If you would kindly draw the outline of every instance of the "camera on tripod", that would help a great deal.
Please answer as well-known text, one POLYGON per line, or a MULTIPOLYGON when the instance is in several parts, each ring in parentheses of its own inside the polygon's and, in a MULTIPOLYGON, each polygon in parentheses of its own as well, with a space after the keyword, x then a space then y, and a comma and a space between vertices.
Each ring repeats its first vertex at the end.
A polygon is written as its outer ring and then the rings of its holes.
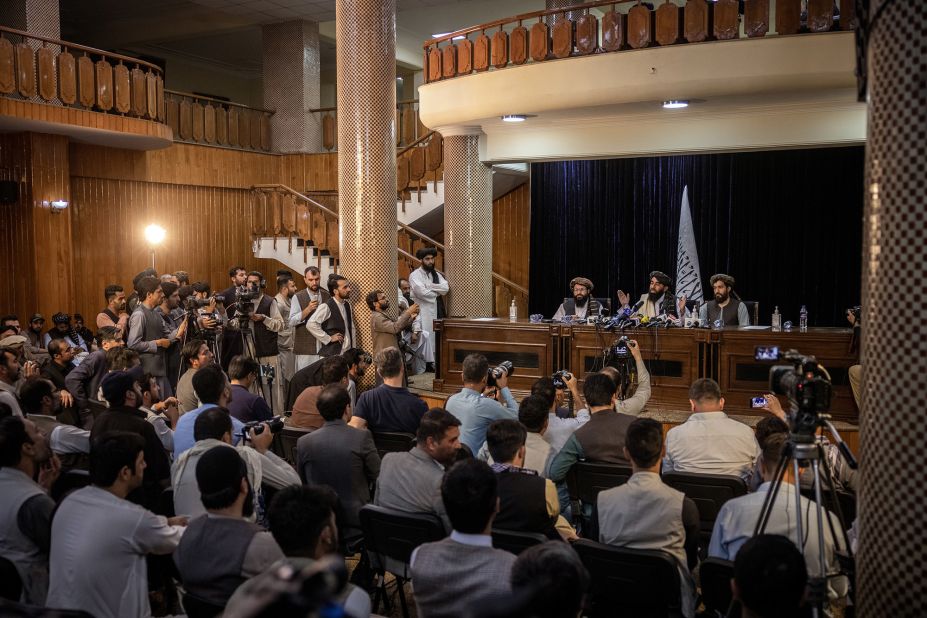
POLYGON ((773 393, 786 396, 798 408, 793 420, 793 432, 797 434, 813 434, 818 425, 818 414, 829 410, 832 397, 832 383, 828 374, 818 363, 814 356, 806 356, 793 349, 782 353, 774 346, 758 346, 755 351, 755 360, 782 360, 790 364, 773 365, 770 369, 769 376, 770 389, 773 393))
POLYGON ((499 365, 488 370, 487 385, 493 387, 497 386, 497 380, 503 377, 514 375, 514 364, 510 361, 502 361, 499 365))
POLYGON ((276 416, 266 421, 252 421, 244 424, 241 430, 242 440, 243 442, 248 440, 250 436, 250 430, 254 430, 255 435, 260 435, 264 430, 265 424, 269 427, 271 434, 278 434, 284 427, 284 420, 282 416, 276 416))
POLYGON ((552 375, 551 378, 553 382, 556 389, 563 389, 567 388, 567 382, 573 378, 573 374, 568 371, 564 370, 559 370, 552 375))
POLYGON ((253 300, 261 296, 261 291, 257 286, 251 287, 245 285, 235 288, 235 301, 233 305, 236 318, 243 331, 250 320, 250 317, 254 310, 253 300))
POLYGON ((259 377, 263 380, 265 380, 269 382, 273 382, 276 376, 275 369, 274 365, 266 364, 259 364, 259 377))

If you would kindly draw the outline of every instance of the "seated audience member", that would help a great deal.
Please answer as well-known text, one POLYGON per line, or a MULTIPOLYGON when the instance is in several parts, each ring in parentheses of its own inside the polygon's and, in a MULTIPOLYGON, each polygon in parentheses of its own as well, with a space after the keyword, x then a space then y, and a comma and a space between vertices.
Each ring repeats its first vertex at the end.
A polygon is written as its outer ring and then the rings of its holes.
POLYGON ((760 450, 753 432, 746 424, 731 419, 723 412, 724 402, 718 383, 710 379, 698 379, 689 388, 689 398, 693 414, 682 424, 669 430, 666 436, 666 452, 663 462, 663 473, 676 471, 680 472, 738 476, 748 481, 760 450))
POLYGON ((357 399, 357 390, 356 385, 359 378, 363 376, 370 363, 370 356, 360 348, 351 348, 341 354, 348 366, 348 382, 345 388, 349 394, 352 411, 356 405, 357 399))
POLYGON ((74 399, 80 419, 80 425, 85 429, 91 429, 94 419, 89 406, 89 400, 98 400, 98 390, 103 378, 109 370, 109 360, 112 350, 123 349, 124 342, 121 336, 114 327, 103 327, 98 332, 97 337, 100 343, 100 349, 91 353, 75 368, 65 376, 65 385, 66 389, 74 399))
POLYGON ((229 406, 229 411, 232 416, 244 423, 270 420, 274 415, 263 396, 256 394, 250 390, 257 379, 260 367, 257 361, 237 354, 232 359, 229 366, 229 377, 231 381, 232 396, 229 406))
POLYGON ((635 417, 615 411, 616 386, 612 379, 602 373, 594 373, 586 376, 583 391, 591 416, 590 420, 572 434, 551 464, 549 478, 558 483, 564 480, 571 467, 580 459, 628 466, 629 462, 624 452, 625 434, 629 425, 634 421, 635 417))
POLYGON ((487 385, 489 365, 486 357, 481 354, 469 354, 464 359, 462 366, 463 387, 460 392, 448 398, 445 408, 461 421, 461 443, 466 445, 472 453, 477 453, 485 441, 487 428, 494 420, 509 419, 517 419, 518 405, 507 386, 507 376, 502 376, 496 380, 497 386, 506 402, 504 406, 494 399, 482 396, 487 385))
POLYGON ((350 423, 353 427, 366 428, 373 432, 392 432, 415 433, 423 415, 428 411, 428 406, 423 400, 403 386, 405 370, 401 352, 395 347, 387 347, 378 353, 374 360, 384 383, 362 393, 358 399, 350 423))
POLYGON ((291 411, 298 397, 309 387, 319 385, 321 369, 324 359, 319 359, 304 367, 295 372, 289 382, 287 390, 286 410, 291 411))
POLYGON ((19 357, 14 351, 7 347, 0 347, 0 402, 9 406, 15 416, 22 417, 23 414, 18 401, 16 384, 23 377, 19 357))
POLYGON ((345 533, 360 533, 359 510, 371 500, 370 487, 376 480, 380 470, 380 458, 371 434, 368 430, 349 426, 350 410, 348 393, 341 385, 333 384, 324 388, 318 398, 317 403, 318 410, 325 422, 322 427, 299 438, 297 442, 297 468, 302 479, 306 484, 331 486, 339 496, 344 513, 343 528, 345 533))
MULTIPOLYGON (((761 455, 764 483, 753 493, 731 499, 722 506, 714 525, 709 548, 709 556, 734 561, 743 544, 753 536, 755 527, 776 473, 778 464, 788 441, 788 435, 775 433, 767 438, 761 455)), ((801 510, 803 514, 802 528, 804 539, 797 543, 795 522, 796 512, 794 479, 790 466, 775 497, 764 533, 782 535, 802 546, 809 573, 821 573, 819 554, 820 541, 817 531, 817 511, 815 505, 803 496, 800 500, 801 510)), ((836 551, 848 551, 843 545, 842 528, 838 518, 825 509, 830 524, 824 522, 824 553, 827 563, 827 572, 831 574, 838 571, 836 551)), ((842 577, 828 578, 828 591, 831 598, 842 598, 847 592, 847 580, 842 577)))
MULTIPOLYGON (((788 424, 783 420, 775 416, 764 417, 758 421, 754 429, 754 433, 761 452, 769 436, 779 433, 788 434, 789 430, 788 424)), ((762 462, 762 458, 758 457, 754 464, 754 467, 748 482, 748 488, 750 492, 755 491, 763 482, 763 477, 761 468, 762 462)))
POLYGON ((309 429, 317 429, 323 425, 324 421, 318 412, 316 401, 323 388, 331 384, 339 384, 347 390, 349 366, 342 356, 331 356, 321 360, 318 378, 318 384, 307 388, 297 397, 293 406, 292 414, 287 423, 290 426, 309 429))
MULTIPOLYGON (((590 419, 590 414, 588 409, 584 407, 573 412, 566 408, 561 407, 564 397, 565 389, 555 387, 553 379, 545 377, 536 381, 532 387, 531 396, 541 396, 547 404, 549 409, 547 429, 543 437, 551 446, 553 456, 560 451, 573 433, 590 419)), ((571 374, 570 378, 564 381, 566 386, 570 391, 573 397, 574 406, 582 405, 583 398, 578 394, 576 377, 571 374)))
POLYGON ((71 324, 71 315, 60 312, 52 316, 53 327, 47 331, 43 339, 43 346, 47 347, 52 340, 59 339, 64 339, 66 343, 75 347, 81 348, 83 352, 90 352, 90 343, 85 341, 71 324))
POLYGON ((22 583, 22 602, 44 607, 48 584, 48 559, 52 518, 56 503, 47 494, 60 472, 60 465, 48 444, 45 434, 30 419, 7 417, 0 420, 0 496, 4 496, 0 504, 0 554, 14 564, 22 583))
POLYGON ((699 513, 694 502, 682 493, 664 484, 660 476, 660 461, 663 445, 662 424, 652 419, 638 418, 627 427, 624 449, 625 456, 631 463, 633 474, 625 484, 600 492, 597 499, 600 542, 625 548, 660 550, 667 552, 675 559, 680 571, 683 613, 688 617, 694 616, 695 592, 690 572, 698 563, 699 513))
POLYGON ((176 394, 181 415, 197 408, 200 404, 193 386, 193 377, 199 369, 214 362, 215 358, 207 343, 201 339, 191 339, 184 344, 181 353, 180 364, 183 372, 178 380, 176 394))
MULTIPOLYGON (((559 502, 555 486, 550 480, 542 477, 534 470, 524 468, 527 432, 522 424, 513 420, 501 420, 492 422, 487 432, 487 446, 493 460, 492 469, 497 476, 499 503, 499 509, 494 524, 499 528, 516 531, 541 533, 552 539, 572 540, 577 538, 576 532, 560 514, 559 502)), ((547 410, 542 408, 545 419, 547 410)))
POLYGON ((140 366, 128 371, 113 371, 106 375, 101 384, 103 395, 109 405, 108 409, 95 419, 91 433, 91 441, 95 440, 104 433, 112 431, 124 431, 136 434, 144 440, 144 454, 143 481, 141 485, 134 488, 128 499, 150 510, 154 510, 164 489, 170 486, 170 463, 161 441, 152 425, 147 422, 145 413, 140 410, 141 400, 138 389, 138 382, 144 377, 140 366))
POLYGON ((140 408, 146 415, 146 419, 155 429, 166 451, 172 454, 174 449, 173 432, 172 427, 176 425, 179 418, 178 404, 176 397, 169 397, 162 402, 159 383, 157 378, 149 374, 144 376, 139 383, 142 396, 142 403, 140 408))
POLYGON ((60 422, 59 417, 63 409, 60 395, 50 380, 42 379, 34 379, 23 384, 20 393, 20 401, 23 412, 47 438, 51 450, 62 457, 62 467, 67 469, 79 466, 86 469, 86 457, 90 450, 90 432, 72 425, 60 422))
POLYGON ((512 567, 511 578, 514 597, 522 599, 522 615, 537 618, 578 618, 583 606, 586 592, 591 584, 590 574, 575 551, 567 544, 550 541, 527 549, 520 554, 512 567))
POLYGON ((146 442, 138 434, 127 432, 112 432, 100 436, 93 441, 90 458, 90 476, 92 485, 72 492, 59 505, 52 524, 50 559, 50 583, 46 606, 63 609, 82 610, 97 618, 150 617, 146 561, 146 554, 171 554, 179 542, 187 519, 183 517, 164 518, 128 501, 126 497, 143 484, 146 442))
POLYGON ((434 513, 440 517, 449 531, 450 525, 441 497, 441 484, 445 469, 455 462, 460 446, 460 421, 450 413, 440 408, 432 408, 423 417, 416 434, 416 446, 408 452, 394 452, 385 454, 382 461, 374 501, 376 505, 399 511, 413 513, 434 513))
POLYGON ((808 581, 807 569, 801 553, 790 540, 780 535, 764 534, 746 540, 734 561, 734 577, 731 583, 733 597, 741 602, 741 617, 746 618, 776 618, 800 615, 808 581))
POLYGON ((419 615, 423 618, 455 617, 468 614, 460 607, 461 602, 470 608, 488 607, 494 602, 502 601, 511 594, 511 570, 516 558, 513 554, 493 548, 491 533, 494 517, 500 508, 497 490, 497 477, 486 463, 473 459, 459 461, 445 474, 441 487, 441 496, 453 529, 449 537, 443 540, 422 545, 413 551, 410 562, 415 597, 419 615))
MULTIPOLYGON (((205 410, 215 407, 227 408, 232 396, 229 382, 219 366, 213 363, 199 369, 194 376, 193 383, 197 399, 201 402, 200 406, 181 415, 175 428, 174 435, 174 458, 176 459, 186 450, 192 447, 195 441, 194 428, 197 416, 205 410)), ((233 444, 238 444, 244 425, 238 419, 232 418, 233 429, 231 438, 233 444)))
POLYGON ((631 386, 629 382, 622 383, 622 373, 612 366, 605 366, 601 372, 607 375, 616 383, 617 392, 616 411, 622 414, 637 416, 643 411, 651 395, 650 376, 642 357, 637 340, 629 340, 628 346, 635 363, 635 368, 637 379, 636 387, 633 395, 630 395, 631 386))
MULTIPOLYGON (((311 567, 318 561, 325 559, 340 559, 338 533, 335 515, 338 499, 329 487, 294 486, 282 490, 275 496, 270 505, 267 518, 271 533, 285 556, 284 560, 273 565, 262 574, 242 584, 229 601, 226 611, 228 616, 240 616, 264 600, 270 602, 281 592, 277 584, 279 580, 279 567, 287 565, 297 570, 311 567)), ((347 584, 345 588, 333 601, 351 618, 366 618, 370 616, 371 603, 369 593, 351 584, 347 584)))
POLYGON ((216 606, 224 606, 240 584, 262 572, 275 562, 283 558, 283 553, 269 532, 247 519, 254 513, 253 491, 248 478, 247 465, 235 449, 218 447, 204 452, 196 464, 196 479, 207 514, 191 519, 174 553, 173 557, 186 593, 216 606))
POLYGON ((52 382, 58 390, 66 390, 65 382, 65 378, 76 366, 73 361, 76 355, 75 350, 66 339, 57 339, 50 341, 47 348, 50 360, 42 369, 42 376, 52 381, 52 382))
MULTIPOLYGON (((203 454, 216 447, 232 448, 233 420, 225 408, 214 406, 203 411, 197 416, 193 430, 196 441, 192 447, 184 451, 175 461, 172 467, 171 476, 174 493, 174 507, 176 513, 194 517, 204 514, 206 510, 201 500, 199 488, 196 482, 197 463, 203 454)), ((251 429, 248 444, 235 447, 238 453, 246 463, 255 506, 259 507, 263 483, 277 490, 301 482, 289 464, 269 450, 274 437, 266 426, 260 434, 251 429)))
POLYGON ((549 473, 549 467, 554 454, 551 445, 544 439, 549 423, 549 407, 546 400, 542 397, 532 395, 523 399, 519 407, 519 421, 527 431, 525 446, 524 467, 530 470, 534 470, 541 476, 546 478, 549 473))

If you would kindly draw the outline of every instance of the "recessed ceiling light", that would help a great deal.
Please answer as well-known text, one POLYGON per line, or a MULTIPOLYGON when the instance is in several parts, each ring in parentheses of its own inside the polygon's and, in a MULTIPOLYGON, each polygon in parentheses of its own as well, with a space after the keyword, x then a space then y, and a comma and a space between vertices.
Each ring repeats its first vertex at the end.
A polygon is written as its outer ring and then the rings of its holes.
POLYGON ((528 116, 517 114, 511 115, 504 115, 500 118, 506 122, 524 122, 528 116))
POLYGON ((665 109, 678 109, 685 108, 689 106, 689 100, 668 100, 663 102, 662 107, 665 109))

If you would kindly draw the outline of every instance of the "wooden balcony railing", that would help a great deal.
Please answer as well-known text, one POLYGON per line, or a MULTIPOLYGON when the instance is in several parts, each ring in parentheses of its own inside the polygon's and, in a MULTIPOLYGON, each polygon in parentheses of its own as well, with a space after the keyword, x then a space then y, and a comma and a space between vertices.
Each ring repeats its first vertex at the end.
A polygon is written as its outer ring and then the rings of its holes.
POLYGON ((60 40, 36 35, 10 28, 0 26, 0 96, 21 100, 161 122, 165 120, 164 97, 164 76, 160 67, 138 59, 60 40))
POLYGON ((744 0, 741 14, 738 0, 687 0, 683 7, 667 0, 652 10, 638 0, 605 0, 528 13, 462 29, 424 43, 424 66, 426 83, 486 71, 568 57, 715 40, 762 37, 769 32, 770 2, 775 3, 775 31, 782 35, 856 29, 857 21, 855 0, 839 0, 839 20, 835 19, 834 0, 744 0), (601 21, 587 9, 607 6, 601 21), (803 1, 807 3, 807 11, 802 11, 803 1))
POLYGON ((405 212, 406 200, 411 197, 411 192, 415 192, 420 203, 421 192, 427 189, 427 184, 430 178, 433 184, 433 190, 437 192, 437 181, 443 177, 443 137, 435 131, 430 131, 403 148, 397 151, 397 186, 398 198, 402 205, 402 211, 405 212))
POLYGON ((219 99, 188 93, 165 90, 166 123, 173 129, 175 141, 264 152, 268 152, 272 149, 270 118, 275 111, 252 107, 219 99))
MULTIPOLYGON (((419 119, 418 104, 418 99, 397 101, 396 114, 396 127, 397 147, 403 147, 409 145, 429 133, 428 129, 422 125, 419 119)), ((310 109, 309 112, 317 115, 321 118, 322 132, 322 146, 327 152, 337 150, 337 107, 326 107, 324 108, 310 109)))

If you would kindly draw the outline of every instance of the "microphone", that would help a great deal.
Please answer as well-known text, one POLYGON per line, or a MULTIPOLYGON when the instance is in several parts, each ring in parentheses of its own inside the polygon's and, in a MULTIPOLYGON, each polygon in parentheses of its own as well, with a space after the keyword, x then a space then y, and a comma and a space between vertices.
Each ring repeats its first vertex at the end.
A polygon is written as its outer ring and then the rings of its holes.
POLYGON ((633 305, 634 306, 629 309, 630 313, 637 313, 644 304, 646 300, 642 299, 633 305))

